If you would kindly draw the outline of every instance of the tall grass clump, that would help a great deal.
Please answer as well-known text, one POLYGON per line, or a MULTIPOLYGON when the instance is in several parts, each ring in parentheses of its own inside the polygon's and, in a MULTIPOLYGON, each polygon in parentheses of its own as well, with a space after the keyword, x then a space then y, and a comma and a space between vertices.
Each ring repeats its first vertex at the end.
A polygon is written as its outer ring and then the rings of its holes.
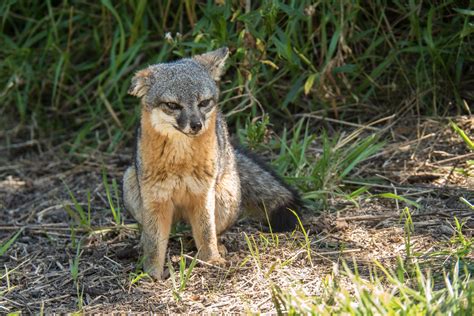
MULTIPOLYGON (((320 134, 312 130, 309 120, 302 119, 297 122, 292 129, 283 129, 281 136, 265 140, 265 136, 269 130, 268 121, 265 117, 261 122, 255 122, 251 124, 246 124, 239 134, 241 142, 253 149, 258 149, 262 148, 266 151, 278 152, 278 156, 273 162, 275 168, 283 175, 292 175, 286 179, 300 188, 305 199, 322 202, 324 208, 328 205, 328 199, 339 195, 347 198, 347 188, 343 183, 351 179, 356 180, 356 175, 361 163, 371 158, 380 151, 384 144, 377 133, 364 136, 362 127, 347 135, 336 135, 329 137, 324 131, 320 134)), ((362 188, 352 193, 354 196, 362 193, 366 188, 362 188)))

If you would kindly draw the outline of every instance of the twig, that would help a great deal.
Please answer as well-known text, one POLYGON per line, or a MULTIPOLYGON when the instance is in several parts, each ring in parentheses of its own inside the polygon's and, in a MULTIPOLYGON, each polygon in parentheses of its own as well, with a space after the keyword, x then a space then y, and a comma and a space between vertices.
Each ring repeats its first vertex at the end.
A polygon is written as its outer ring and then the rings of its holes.
POLYGON ((335 255, 351 253, 360 252, 363 250, 359 248, 354 248, 356 249, 350 249, 337 251, 321 252, 315 252, 318 254, 322 256, 325 255, 335 255))
POLYGON ((450 162, 456 160, 472 157, 474 157, 474 153, 468 153, 463 155, 457 156, 450 158, 434 162, 437 164, 444 164, 442 163, 450 162))
POLYGON ((354 216, 342 217, 336 218, 336 221, 373 221, 387 219, 387 218, 400 217, 400 214, 391 214, 389 215, 368 215, 354 216))
POLYGON ((192 257, 186 254, 183 254, 184 257, 189 259, 191 260, 195 260, 201 264, 212 267, 216 268, 220 270, 228 272, 228 270, 216 265, 203 261, 197 258, 192 257))
POLYGON ((108 100, 105 95, 101 90, 99 93, 99 98, 101 99, 105 106, 107 110, 111 116, 113 120, 117 125, 119 128, 123 129, 123 126, 115 111, 114 111, 112 106, 108 100))
POLYGON ((370 126, 380 122, 394 117, 394 115, 376 121, 368 124, 367 125, 363 125, 345 121, 340 120, 322 116, 311 114, 298 114, 294 116, 297 117, 302 117, 318 119, 320 120, 327 121, 344 125, 366 129, 377 131, 379 131, 382 129, 374 127, 370 126))
MULTIPOLYGON (((431 185, 419 185, 417 186, 397 186, 395 187, 399 190, 423 190, 430 189, 442 191, 451 189, 452 190, 456 190, 462 192, 472 192, 474 191, 464 188, 446 186, 448 187, 442 187, 431 185)), ((390 185, 379 184, 360 181, 346 180, 341 181, 345 184, 352 184, 368 186, 375 187, 390 189, 394 188, 390 185)))
MULTIPOLYGON (((342 217, 336 218, 336 221, 373 221, 386 219, 391 218, 399 218, 401 214, 394 213, 393 214, 381 215, 368 215, 352 216, 342 217)), ((466 212, 466 210, 458 209, 452 209, 448 210, 444 209, 434 212, 425 213, 419 214, 412 214, 411 217, 418 217, 438 215, 449 216, 449 215, 445 213, 446 211, 455 212, 466 212)))
MULTIPOLYGON (((69 295, 71 294, 66 294, 64 295, 63 295, 47 299, 42 299, 41 302, 43 303, 58 300, 63 299, 71 296, 69 295)), ((38 301, 34 301, 36 302, 29 302, 26 304, 31 305, 37 305, 38 303, 38 301)))
POLYGON ((9 230, 7 231, 23 229, 28 230, 34 230, 49 231, 53 230, 60 231, 69 231, 73 230, 77 232, 89 232, 94 233, 116 229, 126 229, 135 230, 136 224, 128 224, 112 226, 105 226, 91 227, 90 229, 77 227, 78 228, 71 228, 70 226, 66 226, 62 224, 58 225, 50 224, 48 225, 45 224, 41 225, 36 225, 14 226, 0 226, 0 230, 9 230))

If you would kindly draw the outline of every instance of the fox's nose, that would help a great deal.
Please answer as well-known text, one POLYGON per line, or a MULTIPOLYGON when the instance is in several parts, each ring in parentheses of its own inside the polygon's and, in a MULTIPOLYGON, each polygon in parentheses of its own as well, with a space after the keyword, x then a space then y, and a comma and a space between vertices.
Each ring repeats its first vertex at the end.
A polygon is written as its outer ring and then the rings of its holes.
POLYGON ((202 127, 202 123, 199 121, 195 121, 197 122, 190 122, 190 127, 193 132, 198 132, 200 131, 202 127))

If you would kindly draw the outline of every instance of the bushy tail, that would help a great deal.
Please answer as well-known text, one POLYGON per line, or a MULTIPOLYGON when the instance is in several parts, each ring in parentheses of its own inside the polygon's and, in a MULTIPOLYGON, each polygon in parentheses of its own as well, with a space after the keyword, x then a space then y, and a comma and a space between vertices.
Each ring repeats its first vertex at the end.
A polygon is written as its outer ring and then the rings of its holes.
POLYGON ((243 206, 250 215, 265 223, 269 219, 272 231, 276 232, 294 230, 298 224, 297 217, 289 209, 299 213, 302 206, 301 200, 297 191, 288 185, 266 164, 261 161, 253 154, 238 147, 235 151, 241 186, 242 200, 243 206))

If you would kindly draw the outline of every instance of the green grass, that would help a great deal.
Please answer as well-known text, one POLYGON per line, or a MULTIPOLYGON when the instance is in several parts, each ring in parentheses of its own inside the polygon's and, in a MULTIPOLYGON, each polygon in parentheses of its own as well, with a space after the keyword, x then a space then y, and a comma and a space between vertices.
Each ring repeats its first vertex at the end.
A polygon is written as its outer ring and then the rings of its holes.
POLYGON ((86 195, 86 201, 81 203, 80 198, 73 193, 66 184, 64 184, 69 194, 71 203, 67 204, 64 204, 64 208, 68 215, 75 222, 76 228, 80 228, 90 233, 99 233, 99 234, 114 228, 120 228, 124 226, 122 215, 121 203, 118 184, 115 178, 112 179, 110 183, 105 169, 102 169, 102 183, 107 203, 107 210, 109 210, 112 218, 113 227, 93 227, 91 216, 92 202, 90 190, 87 190, 86 195), (87 210, 83 207, 87 204, 87 210))
POLYGON ((369 273, 362 276, 355 260, 350 267, 346 261, 334 266, 332 274, 326 276, 321 285, 321 295, 310 297, 300 288, 289 288, 283 289, 276 285, 272 286, 272 296, 274 305, 278 314, 298 315, 302 314, 319 315, 331 315, 336 314, 355 315, 471 315, 474 311, 474 282, 471 277, 472 269, 472 263, 468 257, 473 251, 473 238, 465 236, 462 231, 462 224, 455 218, 455 233, 450 241, 450 246, 442 247, 453 251, 432 252, 428 254, 415 254, 412 249, 411 238, 414 229, 410 211, 407 207, 403 211, 403 217, 405 236, 405 260, 398 258, 396 267, 390 268, 375 260, 369 267, 369 273), (426 259, 432 256, 444 258, 436 264, 426 259), (340 265, 343 271, 338 271, 340 265))
POLYGON ((65 185, 69 194, 70 198, 72 202, 72 205, 64 204, 64 208, 68 214, 76 223, 80 227, 90 231, 91 229, 91 198, 90 191, 87 191, 87 213, 81 203, 79 203, 76 197, 66 184, 65 185))
POLYGON ((123 224, 122 220, 120 202, 119 191, 116 179, 112 179, 112 187, 114 195, 114 199, 112 196, 111 189, 109 184, 107 175, 105 169, 103 169, 102 174, 102 178, 107 198, 109 208, 111 212, 115 225, 119 225, 123 224), (114 200, 115 197, 115 202, 114 200))
POLYGON ((177 273, 173 265, 168 261, 168 266, 173 287, 173 296, 176 301, 181 301, 182 299, 180 293, 186 289, 186 286, 191 276, 193 270, 197 263, 197 256, 192 259, 188 266, 187 264, 187 260, 185 256, 181 253, 178 264, 179 269, 177 273))
POLYGON ((22 229, 20 229, 14 234, 10 237, 0 243, 0 256, 3 256, 8 250, 11 246, 16 240, 22 232, 22 229))
POLYGON ((282 289, 276 286, 272 287, 273 299, 278 314, 298 315, 302 314, 319 315, 331 315, 335 314, 356 315, 472 315, 474 308, 474 283, 471 279, 469 273, 461 268, 459 263, 455 263, 451 269, 442 271, 442 281, 437 283, 431 271, 423 272, 418 264, 414 265, 415 275, 411 280, 405 280, 406 273, 403 266, 399 267, 398 271, 390 270, 379 264, 372 270, 369 278, 361 277, 357 270, 351 269, 344 263, 344 271, 340 274, 348 280, 343 287, 336 280, 341 276, 331 275, 325 279, 322 296, 308 297, 303 291, 295 289, 282 289))
POLYGON ((450 125, 452 128, 461 139, 465 142, 467 146, 470 150, 474 150, 474 141, 470 139, 470 137, 460 128, 453 122, 451 120, 450 125))
POLYGON ((315 112, 351 121, 359 111, 378 116, 398 111, 401 102, 414 96, 418 99, 410 106, 409 111, 428 114, 469 113, 462 93, 474 82, 468 71, 474 57, 472 11, 467 3, 452 0, 432 1, 362 1, 342 2, 333 0, 317 1, 271 1, 253 2, 249 11, 238 2, 226 1, 224 5, 191 1, 158 1, 136 0, 117 2, 103 0, 99 2, 4 1, 0 6, 0 112, 8 114, 9 122, 19 122, 24 126, 33 126, 39 137, 62 135, 68 152, 89 151, 97 147, 112 152, 128 138, 137 118, 135 109, 139 103, 126 94, 132 73, 146 65, 206 51, 225 45, 229 46, 232 52, 223 84, 222 107, 227 112, 247 108, 229 117, 232 122, 244 122, 249 115, 268 113, 275 122, 288 121, 288 115, 300 112, 315 112))
POLYGON ((82 254, 81 246, 81 242, 78 242, 76 248, 76 252, 75 257, 69 260, 69 265, 71 277, 73 281, 74 286, 76 290, 77 302, 77 307, 79 311, 83 309, 84 303, 83 299, 84 293, 83 285, 81 288, 81 283, 79 279, 79 275, 80 271, 79 270, 80 258, 82 254))

